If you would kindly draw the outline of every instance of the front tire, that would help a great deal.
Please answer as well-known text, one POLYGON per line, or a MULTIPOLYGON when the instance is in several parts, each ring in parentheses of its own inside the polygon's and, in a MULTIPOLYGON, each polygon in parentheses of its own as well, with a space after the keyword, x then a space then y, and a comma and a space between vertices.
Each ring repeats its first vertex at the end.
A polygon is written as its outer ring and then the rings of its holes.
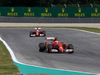
POLYGON ((41 32, 45 35, 43 36, 46 36, 46 32, 45 31, 41 32))
POLYGON ((48 53, 50 53, 52 48, 53 48, 51 44, 48 44, 48 53))
POLYGON ((39 52, 44 52, 45 48, 45 44, 44 43, 40 43, 39 46, 39 52))
POLYGON ((70 53, 70 54, 74 53, 74 49, 73 45, 71 44, 69 44, 67 49, 72 49, 73 51, 68 53, 70 53))
POLYGON ((32 37, 31 35, 32 33, 32 31, 31 31, 29 36, 32 37))

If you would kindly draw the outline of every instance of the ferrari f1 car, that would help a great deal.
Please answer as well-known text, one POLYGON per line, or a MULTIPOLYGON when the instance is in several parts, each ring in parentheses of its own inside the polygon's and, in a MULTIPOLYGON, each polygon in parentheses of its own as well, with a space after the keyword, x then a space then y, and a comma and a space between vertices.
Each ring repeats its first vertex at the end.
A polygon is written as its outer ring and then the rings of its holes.
POLYGON ((68 44, 68 45, 62 42, 60 42, 56 39, 58 38, 52 37, 46 37, 45 39, 45 43, 39 43, 39 52, 44 52, 45 51, 49 53, 56 53, 54 52, 61 53, 73 53, 74 52, 74 48, 72 44, 68 44))
POLYGON ((35 30, 30 32, 30 37, 42 37, 46 36, 46 35, 45 31, 41 31, 40 29, 42 28, 35 28, 35 30))

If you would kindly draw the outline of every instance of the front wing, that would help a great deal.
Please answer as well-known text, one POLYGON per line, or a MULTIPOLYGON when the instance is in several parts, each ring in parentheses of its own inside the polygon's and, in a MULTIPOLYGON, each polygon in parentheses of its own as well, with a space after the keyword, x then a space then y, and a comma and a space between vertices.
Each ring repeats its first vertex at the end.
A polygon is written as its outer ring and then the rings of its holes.
MULTIPOLYGON (((67 52, 65 53, 73 52, 73 49, 65 49, 67 50, 61 52, 61 53, 65 52, 63 53, 67 52)), ((55 53, 60 51, 56 49, 51 49, 50 52, 53 53, 54 52, 55 53)))
POLYGON ((34 34, 30 34, 31 37, 44 37, 46 35, 44 34, 40 34, 38 35, 34 34))

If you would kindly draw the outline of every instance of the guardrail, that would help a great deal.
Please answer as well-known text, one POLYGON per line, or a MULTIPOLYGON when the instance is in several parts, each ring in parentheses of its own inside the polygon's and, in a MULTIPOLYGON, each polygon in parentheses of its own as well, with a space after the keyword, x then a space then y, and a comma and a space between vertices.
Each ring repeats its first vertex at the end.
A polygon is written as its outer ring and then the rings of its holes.
POLYGON ((100 7, 0 7, 0 16, 10 16, 11 18, 11 16, 26 17, 100 17, 100 7))

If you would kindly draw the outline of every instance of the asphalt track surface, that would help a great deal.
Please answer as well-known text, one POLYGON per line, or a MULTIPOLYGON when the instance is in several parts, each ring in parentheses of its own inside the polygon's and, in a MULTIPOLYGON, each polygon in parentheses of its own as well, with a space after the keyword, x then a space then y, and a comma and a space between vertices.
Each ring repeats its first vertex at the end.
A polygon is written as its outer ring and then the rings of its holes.
POLYGON ((76 71, 86 72, 93 73, 99 73, 100 75, 100 35, 90 33, 76 30, 68 29, 56 29, 54 28, 50 29, 46 28, 42 30, 45 30, 47 35, 48 36, 54 36, 58 37, 59 41, 69 44, 73 44, 75 49, 75 53, 74 54, 62 53, 49 53, 51 54, 44 52, 39 52, 38 44, 41 42, 44 42, 45 37, 29 37, 29 32, 34 29, 30 28, 0 28, 0 36, 6 41, 13 51, 18 61, 19 61, 26 64, 32 65, 45 67, 59 69, 69 70, 76 71))
POLYGON ((100 18, 98 17, 99 18, 95 17, 97 18, 92 17, 88 18, 89 17, 84 18, 78 17, 74 18, 76 17, 67 18, 69 17, 65 18, 67 17, 12 17, 8 16, 10 17, 0 16, 0 22, 5 22, 9 23, 7 22, 16 23, 100 23, 100 18))

